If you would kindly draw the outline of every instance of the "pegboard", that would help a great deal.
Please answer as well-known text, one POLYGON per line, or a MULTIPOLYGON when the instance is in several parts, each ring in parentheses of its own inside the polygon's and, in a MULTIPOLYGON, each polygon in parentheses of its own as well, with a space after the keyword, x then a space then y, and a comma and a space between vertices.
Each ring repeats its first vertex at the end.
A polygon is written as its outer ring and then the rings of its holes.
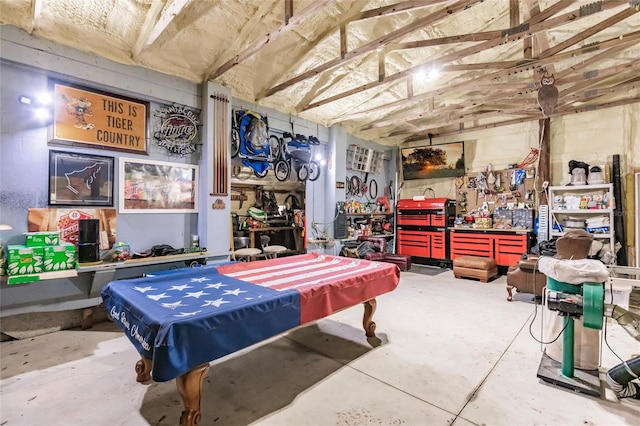
POLYGON ((508 203, 513 203, 515 208, 524 205, 529 208, 535 207, 535 169, 532 168, 524 170, 525 176, 521 183, 513 188, 511 185, 512 173, 519 169, 508 169, 494 170, 490 172, 482 172, 485 176, 489 189, 482 191, 479 187, 479 172, 473 173, 467 173, 463 177, 456 179, 456 192, 457 208, 456 213, 463 216, 468 213, 481 210, 484 202, 486 202, 490 213, 497 207, 501 206, 506 208, 508 203), (490 184, 489 173, 492 173, 497 182, 499 179, 501 190, 495 188, 495 184, 490 184), (461 192, 466 192, 466 211, 464 211, 461 205, 462 197, 461 192))

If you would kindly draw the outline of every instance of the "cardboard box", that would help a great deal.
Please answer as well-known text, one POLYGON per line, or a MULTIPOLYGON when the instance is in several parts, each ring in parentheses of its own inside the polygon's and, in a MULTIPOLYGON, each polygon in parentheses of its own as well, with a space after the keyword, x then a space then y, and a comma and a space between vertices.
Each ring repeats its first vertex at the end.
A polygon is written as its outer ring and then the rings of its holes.
POLYGON ((26 233, 26 247, 51 246, 60 245, 60 231, 43 231, 41 232, 32 232, 26 233))
POLYGON ((43 266, 44 247, 28 247, 25 245, 9 245, 7 248, 7 264, 6 266, 8 275, 19 275, 36 273, 40 273, 44 271, 43 266))
POLYGON ((47 246, 43 247, 44 252, 43 259, 43 269, 45 272, 73 269, 76 267, 75 255, 76 257, 75 249, 75 245, 70 243, 65 243, 57 246, 47 246))

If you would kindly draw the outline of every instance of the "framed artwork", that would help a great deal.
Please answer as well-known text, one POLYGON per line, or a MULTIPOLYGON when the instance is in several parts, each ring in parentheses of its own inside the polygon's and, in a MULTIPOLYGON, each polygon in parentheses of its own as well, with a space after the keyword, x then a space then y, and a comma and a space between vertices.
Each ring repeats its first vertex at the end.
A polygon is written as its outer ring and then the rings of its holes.
POLYGON ((87 145, 96 148, 147 154, 147 123, 148 103, 104 93, 100 91, 50 80, 54 97, 54 117, 50 142, 87 145))
POLYGON ((401 149, 403 180, 438 178, 463 176, 465 172, 464 149, 464 142, 455 142, 446 144, 425 146, 412 148, 407 148, 401 149))
POLYGON ((119 162, 119 213, 197 213, 198 209, 197 196, 198 165, 182 164, 158 161, 134 159, 120 157, 119 162))
POLYGON ((52 206, 113 206, 114 157, 110 157, 49 150, 49 195, 48 204, 52 206))

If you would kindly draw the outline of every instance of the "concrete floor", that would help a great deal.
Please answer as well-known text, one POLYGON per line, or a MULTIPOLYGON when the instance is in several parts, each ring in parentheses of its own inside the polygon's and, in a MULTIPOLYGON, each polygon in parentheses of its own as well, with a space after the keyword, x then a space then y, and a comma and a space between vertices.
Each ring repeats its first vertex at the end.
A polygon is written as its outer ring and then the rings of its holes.
MULTIPOLYGON (((640 400, 617 400, 608 388, 601 400, 544 383, 535 376, 543 353, 529 331, 535 308, 529 295, 518 294, 513 302, 506 302, 505 276, 486 284, 471 280, 455 280, 450 270, 414 267, 426 271, 422 274, 404 271, 397 291, 379 297, 375 317, 378 338, 367 340, 361 327, 362 307, 355 307, 213 362, 203 389, 203 425, 479 425, 640 425, 640 400)), ((61 331, 27 339, 1 343, 0 426, 65 425, 176 425, 182 408, 174 381, 142 385, 135 382, 134 366, 139 354, 113 324, 105 321, 86 331, 73 330, 61 331)), ((623 360, 640 353, 640 345, 617 324, 608 323, 606 340, 623 360)), ((604 344, 600 371, 606 371, 620 362, 604 344)), ((540 314, 530 329, 540 337, 540 314)))

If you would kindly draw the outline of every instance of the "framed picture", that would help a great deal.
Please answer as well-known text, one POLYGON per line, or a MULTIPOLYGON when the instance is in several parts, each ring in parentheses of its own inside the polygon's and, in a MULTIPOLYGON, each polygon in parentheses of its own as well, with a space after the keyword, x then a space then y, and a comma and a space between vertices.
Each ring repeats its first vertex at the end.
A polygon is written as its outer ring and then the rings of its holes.
POLYGON ((102 156, 56 151, 50 150, 49 155, 49 195, 48 204, 52 206, 113 206, 113 192, 114 158, 102 156))
POLYGON ((50 142, 74 145, 81 144, 96 148, 147 154, 147 123, 148 103, 109 94, 96 90, 51 80, 49 82, 54 96, 54 118, 50 138, 50 142))
POLYGON ((465 174, 464 147, 464 142, 457 142, 445 144, 401 149, 403 180, 438 178, 461 176, 465 174))
POLYGON ((197 213, 197 187, 198 165, 172 163, 167 162, 126 158, 120 157, 119 162, 119 213, 197 213))

